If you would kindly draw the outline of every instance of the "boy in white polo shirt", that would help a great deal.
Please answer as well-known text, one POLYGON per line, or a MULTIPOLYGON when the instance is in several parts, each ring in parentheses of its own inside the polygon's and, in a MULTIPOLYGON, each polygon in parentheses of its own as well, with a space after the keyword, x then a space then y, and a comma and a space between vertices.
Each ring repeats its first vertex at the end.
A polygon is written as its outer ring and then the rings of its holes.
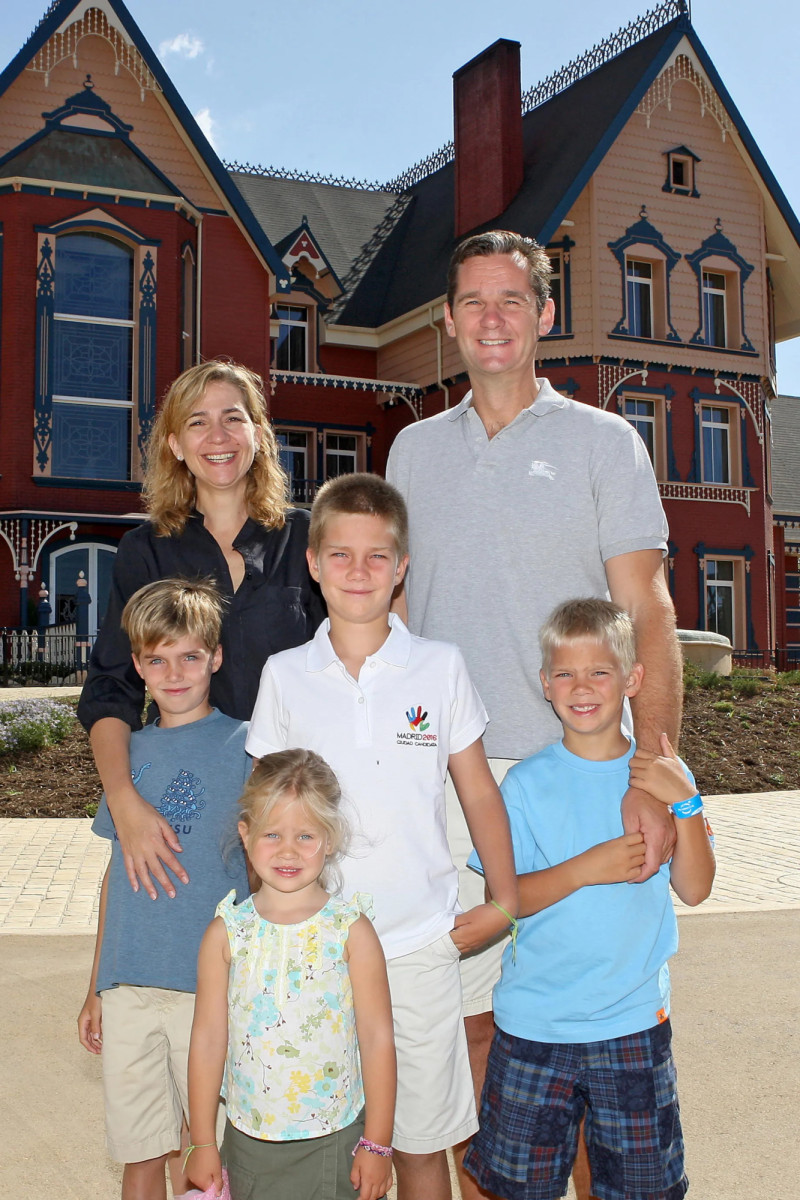
POLYGON ((312 509, 308 556, 311 575, 319 582, 330 614, 310 643, 271 657, 264 669, 246 748, 255 757, 293 746, 313 749, 327 760, 339 778, 354 839, 343 867, 345 896, 356 890, 373 894, 376 926, 388 961, 398 1059, 398 1093, 393 1140, 399 1200, 448 1200, 451 1194, 445 1149, 471 1135, 477 1124, 461 1009, 458 958, 505 931, 517 910, 516 879, 507 818, 500 793, 488 767, 481 738, 488 719, 457 647, 412 636, 389 606, 407 567, 408 516, 400 493, 378 476, 357 473, 329 481, 319 492, 312 509), (449 767, 494 900, 460 914, 457 903, 457 875, 447 844, 444 807, 444 780, 449 767))

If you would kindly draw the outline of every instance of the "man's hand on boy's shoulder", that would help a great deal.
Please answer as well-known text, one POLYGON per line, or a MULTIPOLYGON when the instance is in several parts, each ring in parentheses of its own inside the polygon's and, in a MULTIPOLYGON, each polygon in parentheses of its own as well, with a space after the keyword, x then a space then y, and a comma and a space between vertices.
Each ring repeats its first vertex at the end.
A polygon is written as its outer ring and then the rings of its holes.
POLYGON ((450 936, 462 955, 480 948, 509 928, 509 918, 491 902, 487 902, 457 915, 450 936))
POLYGON ((686 769, 671 745, 666 733, 662 733, 660 739, 660 754, 638 748, 630 761, 630 785, 646 792, 665 805, 672 805, 695 796, 697 790, 695 784, 689 779, 686 769))

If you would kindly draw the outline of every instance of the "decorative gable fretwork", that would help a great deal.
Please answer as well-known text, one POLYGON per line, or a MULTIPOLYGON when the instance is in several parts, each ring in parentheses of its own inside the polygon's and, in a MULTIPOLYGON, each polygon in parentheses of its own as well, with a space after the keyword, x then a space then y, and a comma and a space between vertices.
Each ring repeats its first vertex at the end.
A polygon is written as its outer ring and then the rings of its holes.
POLYGON ((728 133, 734 133, 734 126, 719 98, 706 79, 696 68, 694 64, 687 55, 679 55, 661 73, 654 81, 637 107, 636 112, 646 117, 648 129, 653 112, 664 102, 671 111, 671 90, 677 82, 684 80, 691 82, 700 94, 702 117, 707 111, 713 116, 720 128, 723 142, 728 133))
POLYGON ((119 74, 120 67, 127 69, 139 85, 142 102, 147 91, 161 91, 160 87, 137 48, 121 30, 110 24, 104 11, 96 6, 80 11, 75 20, 57 30, 40 49, 25 68, 45 75, 45 86, 49 86, 50 74, 60 62, 71 57, 74 68, 78 68, 78 46, 82 38, 91 35, 101 37, 112 46, 115 56, 115 74, 119 74))

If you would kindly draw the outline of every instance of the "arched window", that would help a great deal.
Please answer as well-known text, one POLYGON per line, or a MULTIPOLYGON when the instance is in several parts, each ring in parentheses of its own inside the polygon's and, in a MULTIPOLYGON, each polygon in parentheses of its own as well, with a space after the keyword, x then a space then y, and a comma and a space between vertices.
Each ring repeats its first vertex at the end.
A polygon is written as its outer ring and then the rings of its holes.
POLYGON ((36 284, 36 391, 34 417, 34 468, 37 477, 50 477, 89 487, 130 487, 130 481, 140 478, 143 449, 154 419, 156 392, 156 243, 146 241, 135 232, 97 209, 38 232, 36 284))
POLYGON ((53 439, 51 469, 53 475, 74 478, 122 480, 130 479, 134 318, 133 281, 133 252, 126 246, 96 233, 61 234, 57 240, 57 267, 54 292, 52 401, 53 405, 53 439))

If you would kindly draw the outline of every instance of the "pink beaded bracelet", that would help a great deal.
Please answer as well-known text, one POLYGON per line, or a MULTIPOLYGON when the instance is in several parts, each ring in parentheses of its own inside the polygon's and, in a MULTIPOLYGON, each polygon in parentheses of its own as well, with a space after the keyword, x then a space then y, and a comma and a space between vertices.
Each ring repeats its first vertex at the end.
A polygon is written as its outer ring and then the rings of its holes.
POLYGON ((352 1153, 353 1157, 361 1147, 371 1153, 383 1157, 392 1157, 394 1149, 390 1146, 383 1146, 361 1136, 352 1153))

